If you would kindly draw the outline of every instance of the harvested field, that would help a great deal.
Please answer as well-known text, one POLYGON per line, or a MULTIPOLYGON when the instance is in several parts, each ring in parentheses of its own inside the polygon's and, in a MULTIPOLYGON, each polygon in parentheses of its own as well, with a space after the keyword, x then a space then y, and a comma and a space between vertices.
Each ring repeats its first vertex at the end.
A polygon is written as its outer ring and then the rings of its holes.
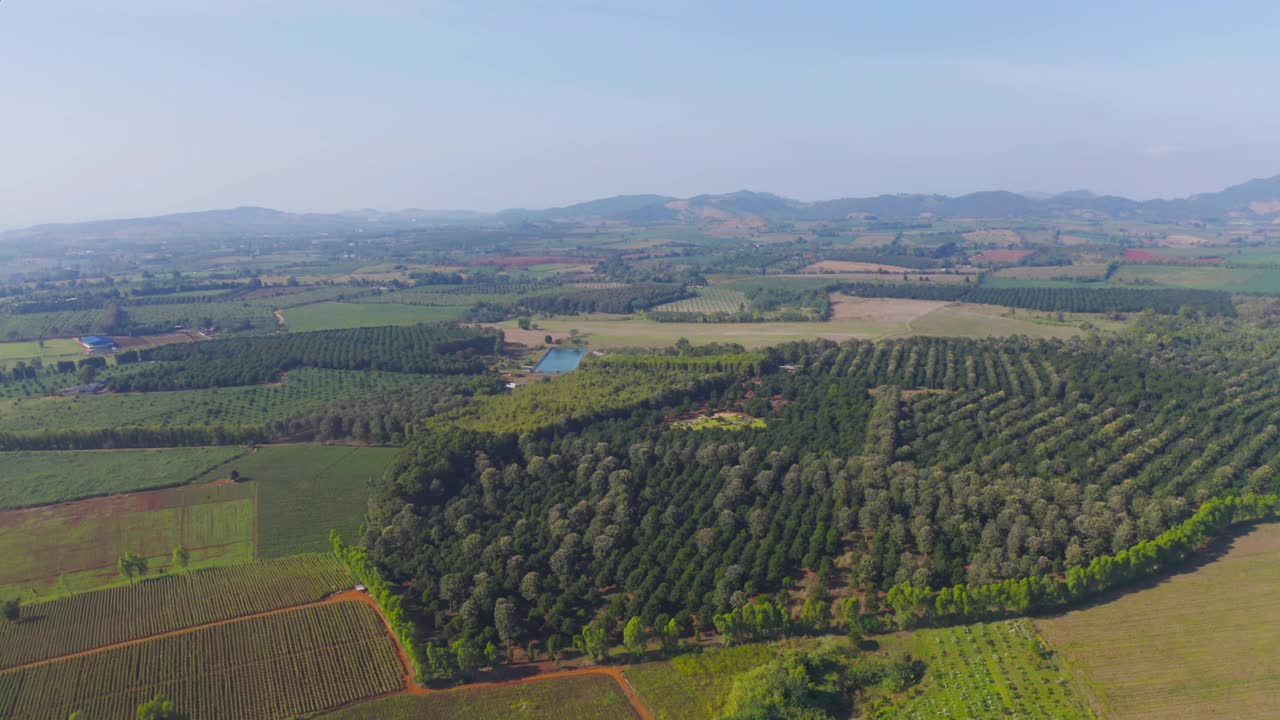
POLYGON ((950 304, 943 301, 885 298, 858 298, 834 292, 831 296, 833 321, 848 320, 867 321, 896 324, 901 323, 909 324, 914 320, 950 304))
POLYGON ((1036 622, 1041 632, 1059 651, 1091 691, 1104 717, 1123 720, 1227 717, 1238 720, 1280 717, 1280 605, 1275 601, 1280 589, 1280 524, 1267 524, 1235 538, 1226 553, 1202 565, 1157 581, 1145 589, 1129 591, 1100 604, 1036 622))
POLYGON ((833 260, 824 260, 812 264, 804 268, 804 272, 809 273, 869 272, 874 273, 883 272, 892 273, 913 272, 910 268, 892 265, 868 262, 839 261, 833 260))

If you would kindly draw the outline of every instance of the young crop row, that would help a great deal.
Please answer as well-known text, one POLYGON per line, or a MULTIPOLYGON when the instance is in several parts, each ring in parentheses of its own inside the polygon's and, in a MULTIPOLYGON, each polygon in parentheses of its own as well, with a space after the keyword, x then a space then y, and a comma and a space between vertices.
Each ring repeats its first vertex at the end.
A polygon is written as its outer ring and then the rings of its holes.
POLYGON ((99 330, 103 312, 99 309, 87 309, 57 312, 5 315, 0 315, 0 339, 4 341, 80 335, 88 334, 99 330))
POLYGON ((161 692, 193 720, 282 720, 393 691, 402 687, 403 673, 394 644, 374 610, 362 603, 343 602, 236 622, 24 669, 0 672, 0 717, 30 720, 63 720, 78 709, 91 718, 132 718, 138 704, 161 692))
POLYGON ((39 604, 24 609, 25 621, 0 625, 0 669, 217 621, 316 601, 333 592, 354 585, 354 578, 329 554, 296 556, 251 564, 163 576, 134 585, 122 586, 39 604))
POLYGON ((1041 642, 1029 620, 974 625, 942 630, 922 631, 916 639, 915 648, 926 660, 928 669, 923 691, 890 706, 879 708, 875 717, 916 719, 935 718, 1015 718, 1057 720, 1089 719, 1093 716, 1067 679, 1052 662, 1050 653, 1041 642))
POLYGON ((748 299, 742 291, 723 287, 713 287, 699 289, 697 296, 657 306, 653 310, 659 312, 714 313, 735 313, 743 311, 749 307, 748 299))

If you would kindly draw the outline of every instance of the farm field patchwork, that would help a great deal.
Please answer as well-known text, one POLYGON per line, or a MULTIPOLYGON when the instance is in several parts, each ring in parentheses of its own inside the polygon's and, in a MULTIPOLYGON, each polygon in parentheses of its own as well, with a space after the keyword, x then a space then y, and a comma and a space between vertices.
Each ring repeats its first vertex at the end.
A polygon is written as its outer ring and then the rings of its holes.
POLYGON ((198 485, 77 501, 53 506, 0 512, 0 554, 9 559, 0 568, 0 597, 19 597, 24 603, 124 583, 116 562, 126 551, 149 557, 151 572, 172 566, 172 549, 180 544, 189 550, 192 568, 248 562, 254 558, 255 484, 249 483, 214 485, 198 485))
POLYGON ((985 623, 940 629, 919 630, 906 637, 890 638, 884 645, 905 644, 912 655, 924 661, 928 669, 920 686, 908 691, 905 697, 881 701, 873 716, 923 720, 938 718, 965 718, 998 720, 1012 717, 1048 720, 1088 720, 1095 717, 1079 690, 1054 662, 1052 651, 1041 642, 1030 620, 1020 619, 1006 622, 985 623))
POLYGON ((465 308, 461 306, 442 307, 409 305, 386 303, 355 303, 324 302, 287 309, 283 314, 289 331, 302 332, 329 329, 341 329, 390 325, 408 325, 461 319, 465 308))
POLYGON ((44 397, 0 401, 0 431, 36 431, 50 427, 62 429, 84 429, 138 425, 243 425, 266 424, 334 401, 406 387, 424 380, 424 376, 398 373, 301 368, 288 373, 284 382, 270 385, 143 393, 110 393, 79 397, 44 397))
POLYGON ((222 568, 173 573, 132 584, 77 595, 24 607, 22 622, 0 624, 0 669, 232 618, 318 601, 332 593, 353 586, 354 579, 332 553, 305 555, 222 568))
POLYGON ((1036 622, 1041 632, 1060 652, 1096 700, 1105 717, 1123 720, 1178 717, 1228 717, 1245 720, 1277 717, 1280 712, 1280 695, 1276 692, 1280 669, 1280 605, 1275 601, 1280 589, 1280 524, 1272 522, 1235 538, 1226 554, 1189 571, 1170 576, 1145 589, 1131 591, 1093 606, 1036 622))
POLYGON ((210 480, 226 478, 233 469, 243 478, 254 481, 258 487, 258 557, 271 558, 306 552, 322 552, 329 549, 328 530, 337 529, 344 538, 356 538, 367 508, 368 480, 382 473, 400 452, 398 448, 304 445, 262 446, 255 451, 217 469, 203 479, 210 480))
POLYGON ((604 675, 585 675, 576 677, 552 678, 513 685, 459 689, 425 695, 397 695, 353 706, 325 716, 330 720, 415 720, 426 718, 433 720, 553 720, 620 720, 637 717, 625 695, 612 678, 604 675))
POLYGON ((284 720, 400 689, 404 676, 396 648, 375 610, 361 602, 339 602, 209 627, 24 668, 0 672, 0 716, 33 720, 64 720, 77 709, 92 718, 132 718, 138 704, 162 692, 194 720, 284 720))
POLYGON ((0 478, 0 510, 65 502, 78 499, 164 487, 182 484, 242 454, 244 449, 236 447, 199 447, 122 450, 49 451, 26 451, 6 452, 0 458, 3 468, 0 478))

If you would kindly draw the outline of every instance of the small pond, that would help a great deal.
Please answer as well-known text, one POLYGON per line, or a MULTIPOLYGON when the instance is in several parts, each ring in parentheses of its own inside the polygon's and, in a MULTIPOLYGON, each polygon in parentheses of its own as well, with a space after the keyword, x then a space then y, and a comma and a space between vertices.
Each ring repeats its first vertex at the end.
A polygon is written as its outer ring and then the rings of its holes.
POLYGON ((576 369, 587 352, 587 348, 551 348, 535 368, 535 372, 549 374, 563 373, 576 369))

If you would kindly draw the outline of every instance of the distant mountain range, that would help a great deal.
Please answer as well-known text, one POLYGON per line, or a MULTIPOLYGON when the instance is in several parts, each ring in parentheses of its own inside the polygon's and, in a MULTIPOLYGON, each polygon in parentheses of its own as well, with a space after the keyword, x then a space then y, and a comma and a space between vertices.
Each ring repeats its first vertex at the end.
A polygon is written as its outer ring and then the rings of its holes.
POLYGON ((363 210, 334 213, 290 213, 255 206, 139 218, 35 226, 0 234, 4 242, 88 242, 108 240, 148 241, 206 239, 230 240, 269 237, 292 238, 344 234, 392 232, 439 225, 610 221, 640 224, 733 225, 746 228, 766 226, 772 222, 827 221, 861 218, 900 221, 927 218, 1055 218, 1138 219, 1152 221, 1212 220, 1233 217, 1272 220, 1280 219, 1280 180, 1280 176, 1254 180, 1219 191, 1179 199, 1140 201, 1114 196, 1100 196, 1081 190, 1052 195, 998 191, 978 192, 956 197, 922 194, 903 194, 806 202, 767 193, 747 191, 684 198, 656 195, 628 195, 599 199, 564 207, 537 210, 515 209, 492 213, 411 209, 395 211, 363 210))

